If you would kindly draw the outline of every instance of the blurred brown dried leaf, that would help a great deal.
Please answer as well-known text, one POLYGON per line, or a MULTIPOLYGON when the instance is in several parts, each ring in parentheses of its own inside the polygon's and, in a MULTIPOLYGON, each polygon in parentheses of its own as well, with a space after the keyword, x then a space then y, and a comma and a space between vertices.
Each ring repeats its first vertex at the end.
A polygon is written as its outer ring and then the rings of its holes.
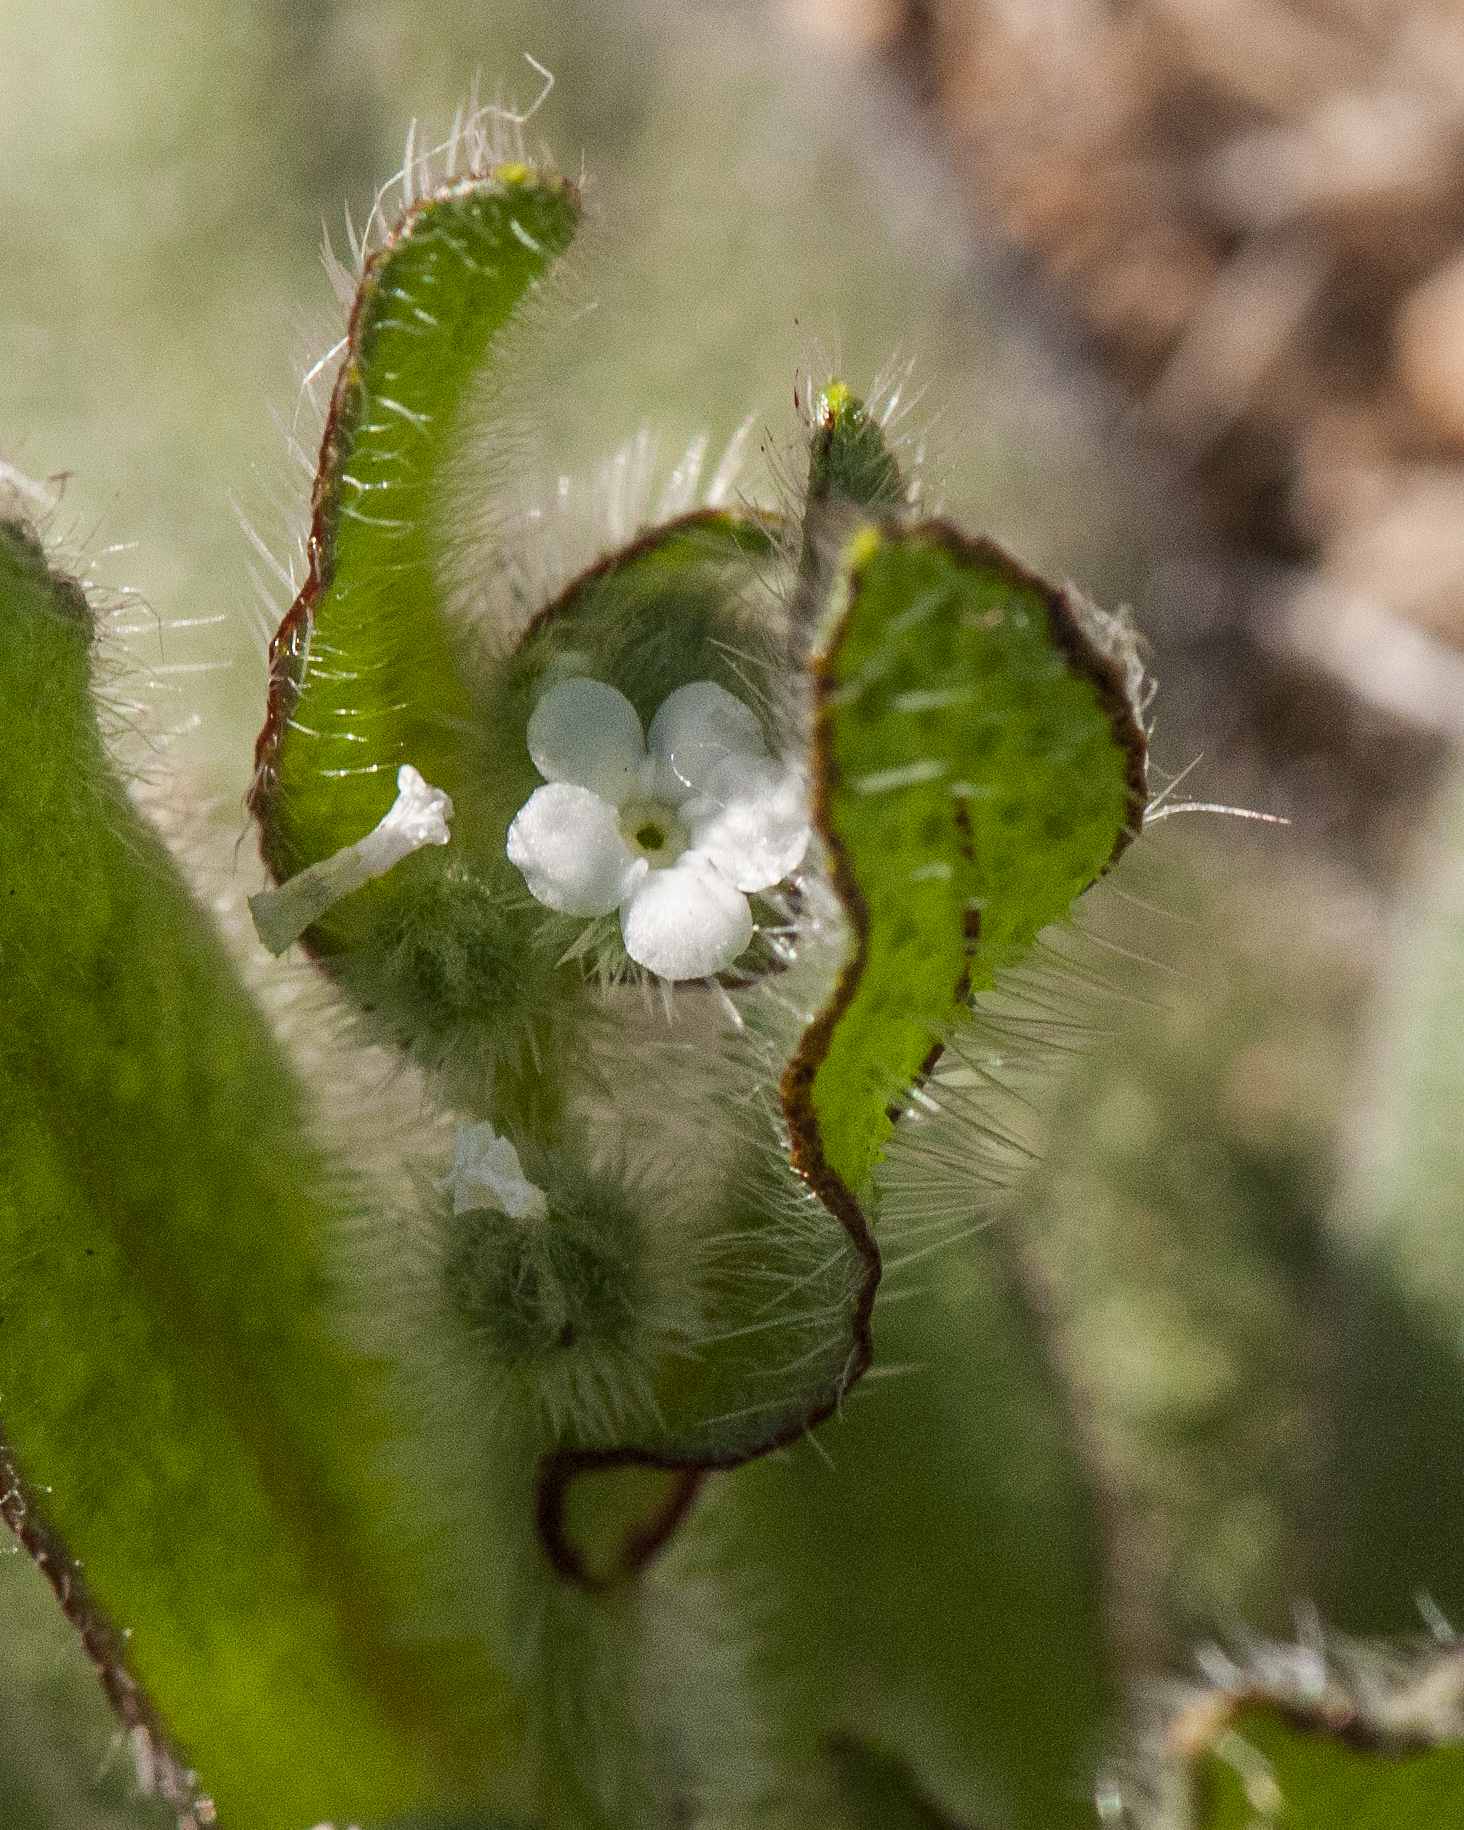
POLYGON ((1395 666, 1415 682, 1391 693, 1424 729, 1464 730, 1464 707, 1440 717, 1423 675, 1435 667, 1452 676, 1438 643, 1464 649, 1464 3, 1435 0, 889 0, 873 32, 869 0, 818 0, 825 26, 847 16, 851 39, 897 60, 941 115, 980 209, 1050 278, 1215 531, 1234 546, 1303 570, 1292 603, 1270 608, 1274 639, 1373 696, 1342 650, 1361 605, 1379 642, 1408 624, 1425 642, 1403 641, 1395 666))

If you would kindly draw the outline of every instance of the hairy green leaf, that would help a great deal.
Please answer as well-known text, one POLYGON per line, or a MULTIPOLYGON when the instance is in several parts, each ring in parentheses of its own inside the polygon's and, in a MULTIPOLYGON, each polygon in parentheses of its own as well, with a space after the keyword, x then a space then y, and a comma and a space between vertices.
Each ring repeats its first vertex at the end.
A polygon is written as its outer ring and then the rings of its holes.
MULTIPOLYGON (((253 799, 267 864, 279 883, 367 835, 392 804, 398 767, 407 762, 452 796, 461 790, 470 700, 459 657, 446 626, 436 532, 451 460, 460 452, 463 404, 498 335, 570 242, 579 217, 574 187, 516 164, 448 185, 409 209, 364 267, 326 428, 312 507, 309 580, 273 642, 269 715, 258 745, 253 799)), ((359 947, 389 921, 411 923, 411 898, 430 898, 441 860, 430 854, 355 892, 312 924, 312 945, 327 956, 359 947)), ((467 803, 457 845, 470 844, 473 808, 467 803)))
POLYGON ((329 1319, 328 1237, 344 1206, 305 1130, 296 1083, 160 842, 133 810, 100 745, 91 690, 92 628, 79 588, 49 573, 35 538, 13 522, 0 527, 0 698, 5 706, 0 838, 0 1404, 12 1464, 5 1516, 46 1568, 100 1664, 125 1721, 150 1735, 168 1765, 163 1725, 232 1825, 287 1830, 336 1814, 366 1815, 451 1796, 492 1764, 504 1686, 480 1661, 416 1657, 392 1642, 414 1605, 415 1560, 390 1543, 386 1489, 371 1461, 389 1426, 371 1371, 339 1346, 329 1319))
POLYGON ((811 1080, 802 1124, 817 1126, 823 1162, 853 1191, 864 1189, 907 1087, 917 1082, 971 993, 990 985, 1122 850, 1140 826, 1146 800, 1144 735, 1136 702, 1140 670, 1124 628, 1068 592, 1056 592, 987 541, 971 541, 944 522, 864 529, 846 544, 842 581, 815 641, 815 817, 830 849, 833 878, 856 931, 857 946, 826 1029, 798 1066, 811 1080))

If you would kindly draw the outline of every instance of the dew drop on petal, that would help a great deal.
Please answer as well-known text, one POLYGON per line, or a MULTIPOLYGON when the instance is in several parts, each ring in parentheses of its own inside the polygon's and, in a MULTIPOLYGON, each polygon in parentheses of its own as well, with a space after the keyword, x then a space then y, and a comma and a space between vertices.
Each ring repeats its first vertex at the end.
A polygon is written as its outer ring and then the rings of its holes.
POLYGON ((621 923, 625 948, 631 959, 669 981, 707 977, 730 966, 749 944, 754 930, 748 900, 706 860, 689 853, 672 869, 649 872, 638 884, 622 912, 621 923))

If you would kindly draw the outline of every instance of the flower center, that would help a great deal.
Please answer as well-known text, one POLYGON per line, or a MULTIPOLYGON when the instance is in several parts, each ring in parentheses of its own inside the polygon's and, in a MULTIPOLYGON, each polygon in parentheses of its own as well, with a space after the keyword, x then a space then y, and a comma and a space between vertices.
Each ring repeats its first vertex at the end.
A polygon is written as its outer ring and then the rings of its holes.
POLYGON ((690 832, 674 807, 664 802, 647 800, 633 800, 622 805, 617 813, 620 834, 634 853, 646 859, 653 868, 665 868, 674 864, 686 850, 690 840, 690 832))

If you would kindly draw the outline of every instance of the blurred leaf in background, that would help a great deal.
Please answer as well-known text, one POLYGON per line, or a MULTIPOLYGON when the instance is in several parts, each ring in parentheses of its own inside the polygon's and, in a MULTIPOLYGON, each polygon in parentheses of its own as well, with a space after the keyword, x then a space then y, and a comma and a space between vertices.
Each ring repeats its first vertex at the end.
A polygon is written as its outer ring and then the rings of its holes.
POLYGON ((1447 774, 1419 833, 1389 919, 1366 1027, 1349 1092, 1344 1172, 1332 1219, 1338 1250, 1342 1314, 1334 1402, 1334 1471, 1325 1520, 1336 1549, 1326 1607, 1341 1628, 1354 1634, 1404 1632, 1422 1611, 1430 1621, 1464 1619, 1464 1572, 1459 1553, 1459 1522, 1464 1513, 1464 1469, 1457 1450, 1464 1417, 1464 1092, 1464 832, 1458 765, 1447 774))
POLYGON ((0 1620, 5 1650, 0 1675, 0 1820, 18 1830, 45 1830, 64 1825, 67 1830, 171 1830, 177 1814, 160 1802, 139 1799, 133 1758, 73 1631, 61 1615, 53 1594, 28 1557, 17 1551, 0 1558, 0 1620))

